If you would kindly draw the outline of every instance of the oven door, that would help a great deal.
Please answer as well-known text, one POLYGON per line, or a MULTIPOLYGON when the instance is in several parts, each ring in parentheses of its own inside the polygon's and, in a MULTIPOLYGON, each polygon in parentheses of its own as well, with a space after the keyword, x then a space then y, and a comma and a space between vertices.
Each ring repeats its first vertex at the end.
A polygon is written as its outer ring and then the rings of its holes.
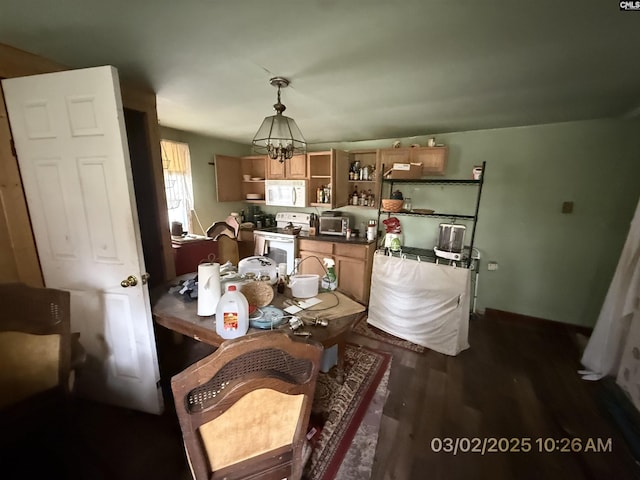
POLYGON ((255 255, 263 255, 275 261, 277 266, 281 263, 287 263, 287 273, 291 272, 294 267, 294 260, 297 254, 297 237, 293 236, 283 236, 275 235, 262 231, 254 231, 255 255))

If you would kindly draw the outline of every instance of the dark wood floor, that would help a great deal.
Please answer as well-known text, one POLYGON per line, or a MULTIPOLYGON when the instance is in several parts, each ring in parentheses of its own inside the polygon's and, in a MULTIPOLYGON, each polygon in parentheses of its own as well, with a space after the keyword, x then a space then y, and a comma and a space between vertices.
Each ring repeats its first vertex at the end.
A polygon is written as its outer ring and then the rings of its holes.
MULTIPOLYGON (((384 410, 372 478, 376 480, 469 479, 636 479, 640 471, 620 432, 601 403, 606 384, 581 381, 576 372, 579 368, 580 342, 572 330, 543 325, 520 324, 509 320, 476 318, 471 320, 469 339, 472 348, 453 358, 430 351, 421 355, 353 334, 352 341, 393 352, 388 398, 384 410), (572 453, 568 452, 539 452, 539 439, 577 438, 585 444, 590 439, 606 441, 611 438, 611 452, 572 453), (483 439, 490 439, 485 446, 486 452, 449 453, 435 451, 446 438, 457 440, 460 449, 481 448, 483 439), (531 452, 488 452, 493 445, 497 451, 513 447, 522 438, 530 438, 531 452)), ((149 478, 156 480, 188 480, 190 476, 185 460, 179 428, 169 402, 166 415, 155 416, 78 400, 72 413, 73 430, 66 444, 70 450, 67 462, 57 470, 65 475, 45 475, 52 478, 123 480, 149 478)), ((188 339, 176 348, 167 332, 158 331, 161 369, 165 377, 210 352, 210 347, 188 339)), ((52 473, 55 469, 45 465, 51 458, 34 459, 30 451, 18 471, 7 471, 0 460, 0 479, 43 478, 42 471, 52 473)), ((38 444, 63 445, 55 436, 38 439, 38 444)))
POLYGON ((373 471, 372 479, 493 479, 636 479, 640 471, 626 443, 602 402, 613 382, 585 382, 577 376, 582 343, 573 330, 542 324, 524 324, 502 319, 486 319, 481 317, 471 320, 469 338, 471 348, 453 358, 430 351, 422 355, 395 348, 389 386, 390 394, 385 406, 373 471), (591 448, 590 440, 594 440, 596 449, 613 451, 576 453, 550 450, 556 446, 565 447, 564 438, 577 438, 574 448, 591 448), (532 451, 510 452, 504 450, 526 450, 529 442, 532 451), (606 443, 598 448, 598 440, 606 443), (452 443, 445 444, 445 439, 452 439, 452 443), (457 438, 458 452, 454 454, 457 438))

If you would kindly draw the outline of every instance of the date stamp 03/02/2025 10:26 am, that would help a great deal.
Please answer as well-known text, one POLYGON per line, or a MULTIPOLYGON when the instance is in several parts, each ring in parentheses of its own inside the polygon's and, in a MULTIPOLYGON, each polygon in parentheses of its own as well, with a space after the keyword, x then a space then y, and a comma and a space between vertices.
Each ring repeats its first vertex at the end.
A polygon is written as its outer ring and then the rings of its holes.
POLYGON ((536 438, 524 437, 434 437, 430 443, 430 448, 435 453, 442 453, 455 455, 460 454, 478 454, 482 455, 500 453, 605 453, 612 452, 613 447, 611 438, 590 437, 585 439, 565 437, 558 438, 550 437, 540 437, 536 438))

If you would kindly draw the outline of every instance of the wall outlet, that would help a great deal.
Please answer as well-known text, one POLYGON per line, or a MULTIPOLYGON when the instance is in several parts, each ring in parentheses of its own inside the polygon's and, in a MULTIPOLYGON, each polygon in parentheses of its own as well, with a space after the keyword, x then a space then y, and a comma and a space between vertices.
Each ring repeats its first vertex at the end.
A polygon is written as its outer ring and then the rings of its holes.
POLYGON ((498 270, 498 264, 497 262, 491 261, 492 262, 488 262, 487 267, 489 271, 493 271, 498 270))
POLYGON ((574 203, 573 201, 566 201, 562 203, 562 208, 561 210, 563 214, 569 214, 573 213, 574 203))

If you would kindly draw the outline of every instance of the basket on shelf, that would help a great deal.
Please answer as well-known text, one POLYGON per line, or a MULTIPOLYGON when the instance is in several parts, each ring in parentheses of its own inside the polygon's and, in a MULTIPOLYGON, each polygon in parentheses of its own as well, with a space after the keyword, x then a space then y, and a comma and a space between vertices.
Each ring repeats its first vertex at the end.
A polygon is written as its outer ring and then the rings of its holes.
POLYGON ((401 211, 404 204, 404 200, 398 199, 382 199, 382 210, 390 212, 396 213, 401 211))

